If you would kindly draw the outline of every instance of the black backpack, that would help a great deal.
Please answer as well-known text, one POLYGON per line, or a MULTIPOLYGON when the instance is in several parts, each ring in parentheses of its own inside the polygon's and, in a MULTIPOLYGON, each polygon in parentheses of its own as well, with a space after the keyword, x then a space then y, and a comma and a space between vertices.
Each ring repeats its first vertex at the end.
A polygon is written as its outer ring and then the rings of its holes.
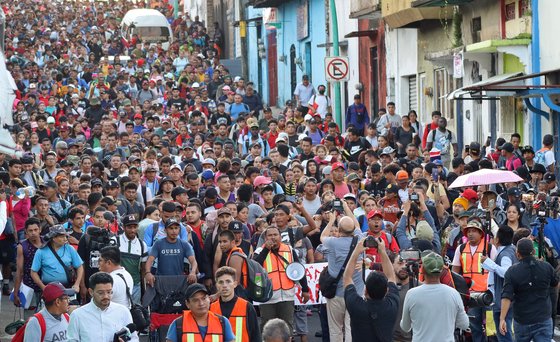
POLYGON ((247 285, 246 292, 249 300, 263 303, 269 301, 273 294, 273 289, 272 282, 263 266, 254 260, 247 258, 247 256, 239 252, 235 252, 231 255, 237 255, 241 257, 245 260, 247 267, 247 285), (260 284, 257 284, 257 274, 260 274, 260 284))

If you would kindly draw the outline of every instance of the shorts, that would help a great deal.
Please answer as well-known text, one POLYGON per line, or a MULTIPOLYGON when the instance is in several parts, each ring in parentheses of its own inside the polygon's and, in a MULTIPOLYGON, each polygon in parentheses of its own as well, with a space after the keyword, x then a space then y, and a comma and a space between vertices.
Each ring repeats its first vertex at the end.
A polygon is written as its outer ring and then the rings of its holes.
POLYGON ((15 262, 15 245, 13 237, 8 239, 0 240, 0 264, 5 264, 13 262, 15 262))
POLYGON ((296 305, 295 307, 294 318, 294 334, 298 336, 305 335, 309 334, 308 333, 308 325, 307 310, 307 306, 305 305, 296 305))

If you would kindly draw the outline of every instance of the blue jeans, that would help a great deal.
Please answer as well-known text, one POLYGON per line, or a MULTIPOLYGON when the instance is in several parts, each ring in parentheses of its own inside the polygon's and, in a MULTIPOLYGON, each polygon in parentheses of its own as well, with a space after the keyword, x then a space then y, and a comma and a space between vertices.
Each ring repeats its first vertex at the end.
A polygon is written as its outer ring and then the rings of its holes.
POLYGON ((141 304, 141 289, 140 284, 137 284, 133 286, 131 295, 132 297, 133 302, 136 304, 141 304))
POLYGON ((485 342, 486 340, 485 333, 483 327, 486 311, 486 307, 477 307, 473 308, 469 308, 467 314, 469 316, 471 333, 473 342, 485 342))
POLYGON ((493 311, 493 316, 496 328, 496 335, 498 342, 513 342, 513 338, 511 333, 512 331, 512 325, 513 317, 512 310, 511 307, 506 316, 506 319, 507 331, 505 335, 500 334, 500 311, 493 311))
POLYGON ((514 320, 513 325, 514 325, 515 341, 518 342, 530 342, 531 340, 534 342, 550 342, 553 336, 552 323, 552 318, 550 318, 545 321, 539 323, 531 324, 520 324, 514 320))

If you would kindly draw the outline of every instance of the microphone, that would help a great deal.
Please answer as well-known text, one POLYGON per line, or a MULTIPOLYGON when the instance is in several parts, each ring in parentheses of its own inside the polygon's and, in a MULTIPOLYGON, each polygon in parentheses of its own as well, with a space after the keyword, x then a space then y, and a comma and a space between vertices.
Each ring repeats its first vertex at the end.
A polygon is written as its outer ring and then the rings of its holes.
POLYGON ((120 342, 120 340, 127 341, 131 340, 131 334, 135 332, 136 332, 137 327, 134 323, 130 323, 125 327, 120 330, 114 334, 113 342, 120 342))

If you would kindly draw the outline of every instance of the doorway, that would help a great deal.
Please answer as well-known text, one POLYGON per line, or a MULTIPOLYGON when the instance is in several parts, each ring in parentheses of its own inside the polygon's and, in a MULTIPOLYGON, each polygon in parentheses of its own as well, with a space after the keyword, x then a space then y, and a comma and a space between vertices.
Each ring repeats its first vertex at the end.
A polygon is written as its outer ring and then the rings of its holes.
POLYGON ((277 33, 276 28, 272 27, 273 28, 267 28, 267 53, 268 75, 268 103, 271 107, 277 105, 278 91, 278 83, 277 56, 277 33))
POLYGON ((297 84, 297 73, 295 61, 296 59, 296 49, 294 44, 292 44, 290 48, 290 79, 291 89, 290 98, 292 98, 297 84))

